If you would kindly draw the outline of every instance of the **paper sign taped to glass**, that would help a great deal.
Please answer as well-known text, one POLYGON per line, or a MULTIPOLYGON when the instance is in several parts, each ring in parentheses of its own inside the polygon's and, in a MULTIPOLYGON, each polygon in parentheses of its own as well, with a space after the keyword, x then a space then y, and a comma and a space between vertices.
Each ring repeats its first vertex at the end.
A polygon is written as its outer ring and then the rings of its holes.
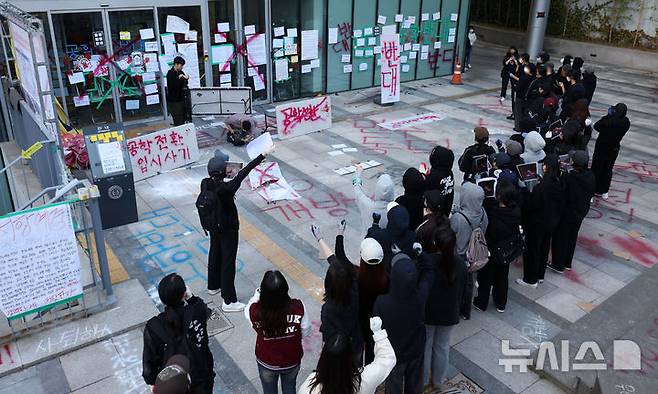
POLYGON ((331 101, 329 96, 322 96, 306 100, 280 105, 275 108, 276 114, 278 136, 282 139, 287 138, 292 138, 314 132, 330 128, 332 124, 332 120, 331 101))
POLYGON ((195 127, 191 122, 180 126, 169 128, 127 140, 127 147, 131 162, 135 182, 155 175, 159 173, 190 164, 198 160, 199 154, 195 127))

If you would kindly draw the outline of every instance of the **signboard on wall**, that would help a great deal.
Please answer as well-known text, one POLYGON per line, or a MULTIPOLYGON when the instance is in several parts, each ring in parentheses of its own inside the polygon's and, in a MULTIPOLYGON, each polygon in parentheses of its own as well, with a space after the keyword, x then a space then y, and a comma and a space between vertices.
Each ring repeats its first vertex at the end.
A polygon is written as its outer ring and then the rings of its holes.
POLYGON ((392 103, 400 101, 400 49, 399 34, 389 34, 380 35, 381 49, 381 71, 380 75, 381 95, 381 104, 392 103))
POLYGON ((82 286, 79 255, 69 203, 60 203, 41 207, 0 217, 0 275, 3 279, 0 283, 0 310, 11 320, 82 296, 83 292, 82 286))
POLYGON ((127 147, 131 162, 135 182, 155 175, 161 172, 187 165, 198 160, 199 152, 194 124, 188 123, 182 125, 147 134, 128 140, 127 147))
POLYGON ((329 96, 323 96, 302 101, 276 106, 276 117, 278 134, 279 138, 291 138, 317 131, 330 128, 332 124, 331 102, 329 96))

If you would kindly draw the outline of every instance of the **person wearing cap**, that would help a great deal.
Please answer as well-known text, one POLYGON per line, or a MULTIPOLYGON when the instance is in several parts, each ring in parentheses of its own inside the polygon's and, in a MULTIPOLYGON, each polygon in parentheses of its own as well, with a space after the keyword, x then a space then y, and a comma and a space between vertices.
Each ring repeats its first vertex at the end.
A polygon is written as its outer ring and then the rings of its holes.
POLYGON ((289 295, 289 286, 281 271, 271 270, 264 273, 260 287, 256 289, 245 310, 245 316, 257 334, 255 350, 256 359, 264 394, 278 394, 278 382, 280 378, 282 394, 294 394, 296 389, 296 379, 300 368, 303 355, 302 338, 311 333, 311 327, 309 319, 302 301, 298 299, 292 299, 289 295))
POLYGON ((190 391, 189 360, 186 356, 178 354, 169 358, 164 367, 158 374, 153 389, 153 393, 158 394, 188 394, 190 391))
POLYGON ((301 385, 298 394, 343 393, 374 394, 378 387, 387 377, 396 364, 396 355, 387 334, 387 330, 382 329, 382 320, 376 316, 369 319, 369 325, 372 339, 374 343, 374 360, 362 368, 350 362, 353 357, 352 350, 349 344, 350 338, 343 334, 337 334, 324 342, 316 368, 301 385))
POLYGON ((424 359, 423 384, 430 387, 440 389, 445 378, 449 361, 450 339, 454 326, 459 323, 461 303, 466 292, 467 270, 465 263, 460 256, 455 253, 456 237, 447 220, 430 221, 417 232, 418 239, 425 252, 423 256, 431 260, 434 271, 434 280, 426 303, 425 318, 426 337, 424 359))
POLYGON ((429 158, 431 167, 425 178, 425 191, 435 190, 439 191, 443 199, 441 206, 442 211, 445 216, 449 216, 454 200, 454 177, 452 169, 454 162, 454 154, 452 150, 443 146, 437 145, 431 152, 429 158))
POLYGON ((627 116, 627 106, 623 103, 618 103, 614 107, 610 107, 607 114, 594 124, 594 129, 598 131, 599 135, 596 141, 593 155, 592 166, 592 170, 596 179, 596 188, 595 193, 605 199, 607 199, 611 181, 613 168, 619 153, 621 141, 630 128, 630 122, 627 116))
POLYGON ((585 91, 585 95, 588 100, 588 103, 591 103, 597 84, 597 77, 595 74, 595 70, 593 66, 586 66, 582 74, 582 83, 584 87, 585 91))
POLYGON ((406 209, 409 215, 409 228, 411 231, 415 230, 422 221, 423 217, 423 194, 425 186, 425 179, 422 174, 418 169, 411 167, 406 170, 402 179, 402 183, 404 190, 404 194, 395 200, 398 204, 406 209))
POLYGON ((434 271, 431 260, 421 255, 417 261, 413 261, 410 257, 403 253, 398 253, 393 258, 388 292, 376 298, 372 315, 381 317, 384 327, 387 331, 398 362, 386 380, 386 393, 401 393, 418 394, 422 392, 423 386, 422 378, 423 374, 424 351, 426 334, 424 317, 427 299, 434 279, 434 271))
POLYGON ((563 273, 565 269, 571 270, 572 262, 577 242, 579 229, 589 210, 591 201, 594 196, 596 183, 594 175, 588 168, 588 156, 585 151, 577 150, 570 154, 573 170, 562 176, 564 187, 565 204, 558 224, 553 234, 552 248, 552 260, 549 266, 556 273, 563 273))
POLYGON ((208 163, 207 168, 209 176, 201 181, 201 190, 212 190, 217 194, 221 207, 221 217, 218 230, 210 231, 210 246, 208 256, 208 291, 211 296, 221 292, 222 302, 222 310, 226 312, 233 312, 242 311, 246 305, 238 301, 234 283, 236 270, 236 262, 239 238, 239 221, 237 207, 235 203, 235 195, 248 174, 264 160, 266 155, 274 151, 274 145, 272 145, 246 165, 232 179, 225 181, 228 156, 219 149, 215 151, 215 155, 208 163))
POLYGON ((363 167, 357 164, 354 178, 352 182, 356 200, 356 204, 361 217, 361 237, 365 238, 366 233, 372 222, 373 213, 380 215, 380 223, 381 227, 385 228, 388 220, 386 216, 388 203, 394 200, 395 196, 395 185, 390 175, 386 174, 380 175, 375 186, 374 198, 369 197, 364 190, 362 172, 363 174, 363 167))
MULTIPOLYGON (((143 338, 143 368, 142 375, 147 385, 168 386, 167 382, 172 376, 172 371, 161 373, 170 365, 171 357, 180 354, 185 355, 189 362, 189 366, 179 364, 176 358, 173 363, 177 364, 189 372, 191 392, 196 393, 209 394, 213 392, 215 374, 213 356, 209 347, 209 339, 207 331, 207 322, 211 312, 204 301, 190 292, 181 276, 174 272, 162 278, 158 285, 158 296, 165 307, 163 312, 148 320, 144 329, 143 338)), ((162 392, 156 387, 156 393, 162 392)))
POLYGON ((511 161, 510 168, 516 169, 516 166, 524 163, 524 162, 520 155, 523 153, 524 147, 521 143, 511 138, 505 142, 505 151, 509 156, 511 161))
POLYGON ((517 284, 535 289, 544 279, 552 235, 559 223, 564 204, 564 189, 560 179, 560 173, 559 158, 557 154, 547 154, 542 163, 543 176, 540 181, 524 199, 523 210, 523 224, 526 246, 523 261, 523 278, 516 279, 517 284))
POLYGON ((458 161, 459 168, 464 174, 464 181, 474 182, 476 176, 478 171, 476 168, 476 164, 474 157, 485 155, 487 159, 495 153, 495 149, 489 145, 489 133, 486 127, 479 126, 474 128, 474 136, 475 144, 466 148, 458 161))
POLYGON ((172 67, 166 74, 167 86, 166 96, 167 100, 167 108, 172 117, 174 126, 183 125, 187 119, 187 116, 185 102, 185 91, 187 87, 189 76, 182 71, 185 64, 184 58, 180 56, 175 56, 172 67))

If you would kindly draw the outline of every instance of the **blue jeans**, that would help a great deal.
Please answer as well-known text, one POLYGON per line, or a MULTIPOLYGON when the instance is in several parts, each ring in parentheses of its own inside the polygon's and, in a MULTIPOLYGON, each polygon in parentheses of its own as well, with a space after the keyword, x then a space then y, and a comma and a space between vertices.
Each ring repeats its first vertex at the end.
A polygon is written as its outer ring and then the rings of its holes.
POLYGON ((298 366, 285 370, 273 371, 266 368, 259 364, 258 363, 259 374, 263 389, 264 394, 278 394, 278 381, 280 376, 281 381, 282 393, 285 394, 296 394, 296 379, 301 366, 298 366))
POLYGON ((426 337, 424 361, 423 381, 426 386, 431 382, 438 387, 442 385, 445 378, 449 362, 450 340, 451 334, 454 326, 442 326, 426 325, 426 337))

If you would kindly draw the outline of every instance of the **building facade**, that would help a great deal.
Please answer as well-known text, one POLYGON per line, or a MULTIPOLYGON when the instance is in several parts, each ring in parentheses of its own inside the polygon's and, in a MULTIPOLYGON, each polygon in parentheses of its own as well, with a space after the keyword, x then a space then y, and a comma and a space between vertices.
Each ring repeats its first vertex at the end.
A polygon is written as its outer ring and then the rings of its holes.
POLYGON ((156 0, 109 0, 96 2, 85 0, 14 0, 15 5, 41 19, 44 25, 55 95, 74 127, 118 121, 127 124, 162 119, 167 116, 164 77, 175 55, 182 55, 186 60, 185 68, 190 77, 190 86, 251 86, 254 101, 274 102, 379 85, 379 33, 399 32, 401 40, 401 82, 451 74, 457 56, 462 58, 467 29, 470 0, 156 0))

